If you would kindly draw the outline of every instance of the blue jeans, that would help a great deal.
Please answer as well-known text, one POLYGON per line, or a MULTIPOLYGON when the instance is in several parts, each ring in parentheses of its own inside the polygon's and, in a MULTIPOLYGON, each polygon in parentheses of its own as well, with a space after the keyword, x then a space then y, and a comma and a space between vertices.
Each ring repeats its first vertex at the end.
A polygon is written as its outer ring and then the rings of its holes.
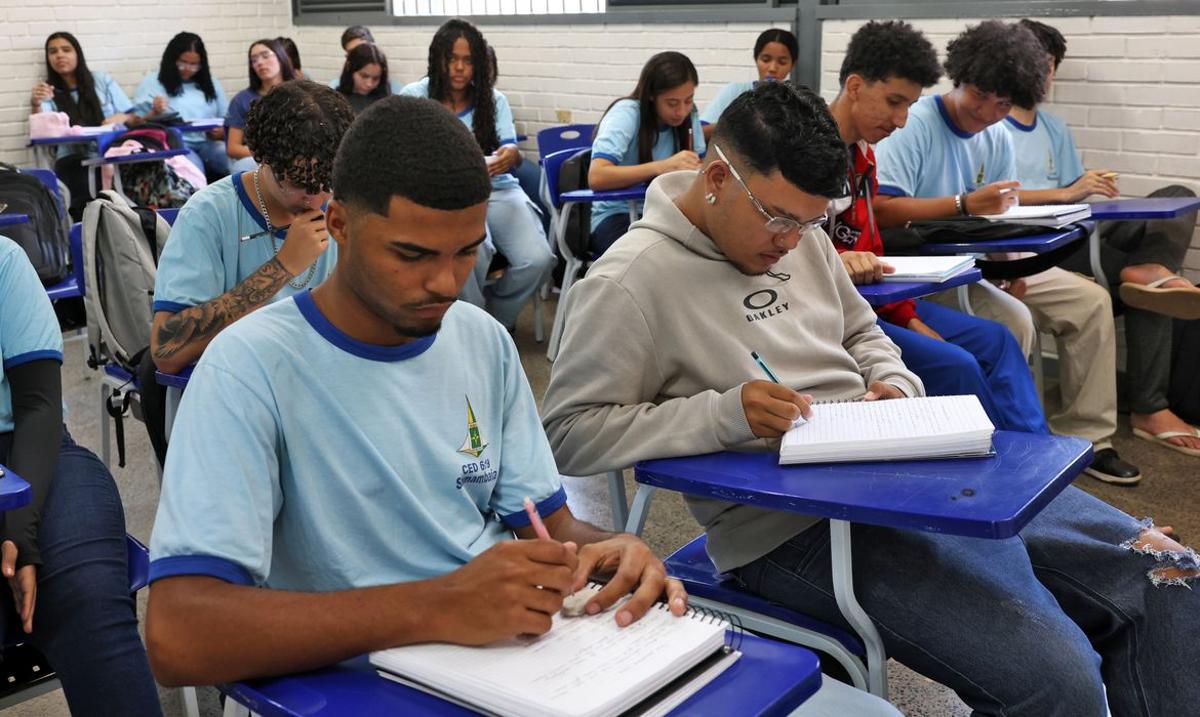
POLYGON ((916 301, 918 317, 947 340, 942 342, 883 321, 878 324, 901 350, 904 364, 920 377, 928 395, 976 395, 997 429, 1047 434, 1049 430, 1026 358, 1010 331, 1000 323, 967 315, 932 302, 916 301))
MULTIPOLYGON (((955 690, 977 715, 1103 717, 1106 697, 1113 716, 1195 714, 1200 697, 1194 666, 1200 662, 1200 593, 1182 586, 1153 586, 1147 572, 1168 563, 1121 545, 1140 534, 1141 523, 1074 487, 1068 487, 1014 538, 996 541, 859 525, 852 526, 854 580, 857 597, 877 627, 890 657, 955 690)), ((738 569, 735 575, 750 591, 849 630, 836 605, 832 587, 827 522, 820 522, 762 558, 738 569)), ((1195 556, 1183 556, 1179 567, 1196 567, 1195 556)))
MULTIPOLYGON (((38 589, 31 642, 45 655, 59 677, 72 715, 161 715, 157 692, 139 634, 135 603, 129 589, 123 509, 117 487, 104 464, 88 450, 74 443, 64 427, 58 467, 44 504, 38 537, 44 560, 38 572, 38 589)), ((4 619, 0 624, 6 642, 19 640, 22 634, 8 585, 3 585, 4 619)), ((0 434, 0 463, 7 460, 11 446, 12 434, 0 434)))
POLYGON ((230 161, 225 149, 224 142, 215 140, 207 140, 203 142, 185 144, 190 153, 186 157, 203 172, 210 183, 218 180, 229 174, 230 161))
POLYGON ((488 201, 486 224, 496 250, 507 258, 509 265, 500 279, 486 289, 487 309, 505 328, 512 329, 521 310, 549 275, 554 259, 541 224, 537 209, 519 186, 505 189, 494 189, 488 201))

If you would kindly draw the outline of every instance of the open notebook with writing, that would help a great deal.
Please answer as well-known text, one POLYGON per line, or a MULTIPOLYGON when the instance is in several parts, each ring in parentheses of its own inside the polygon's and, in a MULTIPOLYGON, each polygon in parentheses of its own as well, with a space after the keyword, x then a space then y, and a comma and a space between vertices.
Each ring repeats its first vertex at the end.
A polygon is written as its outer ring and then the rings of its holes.
POLYGON ((994 426, 975 395, 923 397, 865 402, 861 401, 820 404, 812 406, 813 416, 802 424, 796 425, 783 436, 780 449, 780 464, 878 461, 990 455, 994 426))
MULTIPOLYGON (((592 616, 572 617, 555 614, 551 631, 537 638, 519 638, 477 648, 440 643, 405 646, 370 654, 370 661, 382 675, 487 714, 520 717, 554 716, 607 717, 621 714, 664 715, 723 672, 740 654, 727 648, 731 625, 724 614, 693 608, 683 617, 672 616, 664 604, 656 604, 642 619, 623 629, 615 624, 613 609, 592 616)), ((599 591, 599 586, 591 583, 584 591, 599 591)))
POLYGON ((1091 217, 1091 207, 1087 204, 1052 205, 1013 206, 1002 214, 984 215, 987 220, 1044 226, 1051 228, 1060 228, 1067 225, 1091 217))

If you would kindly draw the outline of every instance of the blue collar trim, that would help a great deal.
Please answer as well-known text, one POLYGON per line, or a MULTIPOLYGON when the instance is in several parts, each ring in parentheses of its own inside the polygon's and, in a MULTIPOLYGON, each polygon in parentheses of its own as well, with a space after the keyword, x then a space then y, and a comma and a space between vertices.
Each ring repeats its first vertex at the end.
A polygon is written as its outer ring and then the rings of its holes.
POLYGON ((974 136, 972 133, 965 132, 957 126, 951 118, 945 106, 943 99, 941 95, 935 95, 934 100, 937 106, 940 115, 946 125, 952 133, 961 138, 965 139, 969 139, 974 136))
POLYGON ((418 356, 431 347, 436 339, 436 334, 394 346, 371 344, 354 339, 333 325, 321 312, 312 298, 310 289, 294 294, 293 298, 301 313, 311 326, 324 338, 335 346, 353 355, 373 361, 391 362, 404 360, 418 356))
MULTIPOLYGON (((249 196, 241 179, 246 172, 235 172, 231 177, 236 194, 246 210, 255 220, 258 225, 264 230, 268 229, 265 219, 253 200, 249 196)), ((286 229, 277 229, 275 236, 281 239, 286 239, 286 229)))
POLYGON ((1005 118, 1010 125, 1023 132, 1032 132, 1037 128, 1039 115, 1035 113, 1033 122, 1027 125, 1021 122, 1010 115, 1005 118))

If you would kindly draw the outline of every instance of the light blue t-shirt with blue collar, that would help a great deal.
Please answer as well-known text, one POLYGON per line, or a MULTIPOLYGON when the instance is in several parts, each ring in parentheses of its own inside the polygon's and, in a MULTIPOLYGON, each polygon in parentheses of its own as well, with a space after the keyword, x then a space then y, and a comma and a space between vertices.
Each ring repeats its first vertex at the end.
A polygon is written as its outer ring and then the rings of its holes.
MULTIPOLYGON (((228 107, 227 99, 223 89, 216 77, 212 78, 215 96, 211 101, 206 97, 203 90, 193 81, 183 81, 178 95, 170 95, 159 80, 157 73, 151 73, 144 78, 135 92, 134 111, 143 115, 150 112, 155 98, 159 96, 166 97, 169 108, 187 121, 225 117, 228 107)), ((204 132, 186 132, 182 134, 184 141, 189 144, 202 144, 208 140, 204 132)))
MULTIPOLYGON (((493 89, 493 96, 495 104, 495 118, 497 135, 500 145, 517 145, 517 135, 513 114, 506 96, 498 90, 493 89)), ((429 99, 429 78, 425 77, 402 88, 398 94, 429 99)), ((519 183, 516 177, 510 173, 503 173, 492 177, 493 189, 506 189, 519 188, 519 183)), ((473 132, 474 107, 469 107, 456 115, 473 132)))
MULTIPOLYGON (((158 262, 153 305, 154 311, 176 312, 205 303, 234 288, 273 257, 283 245, 287 230, 277 230, 274 236, 264 235, 244 241, 240 239, 268 229, 255 199, 247 194, 241 180, 243 173, 239 172, 211 184, 193 195, 179 212, 158 262)), ((311 279, 303 288, 315 287, 333 271, 337 257, 336 242, 330 241, 325 251, 318 259, 311 279)), ((289 297, 298 291, 291 283, 301 284, 308 275, 307 268, 278 291, 271 301, 289 297)))
POLYGON ((1071 185, 1086 172, 1069 128, 1060 117, 1038 110, 1031 125, 1025 125, 1009 115, 1002 124, 1012 139, 1016 156, 1018 178, 1023 188, 1035 190, 1054 189, 1071 185))
POLYGON ((9 370, 34 361, 44 360, 63 361, 63 340, 53 308, 32 264, 22 248, 9 238, 0 235, 0 357, 3 367, 0 377, 0 434, 14 431, 14 422, 11 389, 7 376, 9 370))
MULTIPOLYGON (((619 100, 608 110, 600 121, 592 147, 592 159, 604 158, 615 165, 630 166, 640 164, 638 148, 638 132, 641 120, 639 103, 635 100, 627 98, 619 100)), ((685 149, 678 144, 674 127, 661 125, 651 153, 651 160, 656 161, 666 159, 685 149)), ((591 205, 591 228, 594 232, 602 221, 612 215, 628 212, 628 203, 623 201, 597 201, 591 205)), ((691 116, 693 149, 698 155, 703 156, 705 152, 705 142, 699 115, 694 110, 691 116)), ((638 203, 638 213, 642 212, 642 203, 638 203)))
POLYGON ((737 97, 744 93, 753 89, 758 81, 747 81, 743 82, 732 82, 723 87, 713 99, 704 109, 700 116, 702 121, 711 124, 716 124, 720 116, 737 97))
MULTIPOLYGON (((132 111, 133 104, 117 82, 107 72, 92 70, 93 86, 101 107, 101 113, 105 119, 119 113, 132 111)), ((60 111, 53 99, 49 99, 42 102, 40 108, 44 112, 55 112, 60 111)), ((78 103, 78 89, 73 89, 70 94, 78 103)))
POLYGON ((290 590, 333 591, 433 578, 458 568, 529 522, 522 505, 528 495, 546 516, 565 504, 566 497, 514 344, 501 325, 475 306, 456 301, 436 334, 398 346, 369 345, 349 337, 327 320, 307 291, 246 316, 222 332, 205 351, 184 394, 174 427, 151 545, 151 581, 177 575, 208 575, 234 583, 290 590))
POLYGON ((1018 178, 1013 144, 1008 132, 998 122, 975 134, 964 132, 951 120, 940 95, 924 96, 910 108, 906 126, 894 132, 875 146, 879 195, 925 198, 945 197, 973 191, 992 182, 1014 180, 1018 178))

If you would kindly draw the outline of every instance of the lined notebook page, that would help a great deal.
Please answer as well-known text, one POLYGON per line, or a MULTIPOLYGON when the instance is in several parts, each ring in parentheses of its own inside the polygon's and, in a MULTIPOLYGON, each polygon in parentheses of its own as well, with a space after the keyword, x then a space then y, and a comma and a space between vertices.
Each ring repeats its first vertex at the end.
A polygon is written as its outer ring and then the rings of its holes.
POLYGON ((656 606, 637 622, 623 629, 616 626, 613 609, 594 616, 568 618, 555 614, 551 631, 540 638, 511 640, 489 646, 473 648, 439 643, 408 646, 371 654, 371 661, 374 666, 428 685, 500 715, 613 715, 630 708, 722 646, 728 624, 696 614, 676 619, 662 606, 656 606))
POLYGON ((994 427, 975 395, 912 398, 881 401, 820 404, 812 406, 813 416, 804 424, 788 430, 781 443, 781 463, 828 461, 881 460, 916 457, 939 457, 947 455, 987 453, 994 427))

